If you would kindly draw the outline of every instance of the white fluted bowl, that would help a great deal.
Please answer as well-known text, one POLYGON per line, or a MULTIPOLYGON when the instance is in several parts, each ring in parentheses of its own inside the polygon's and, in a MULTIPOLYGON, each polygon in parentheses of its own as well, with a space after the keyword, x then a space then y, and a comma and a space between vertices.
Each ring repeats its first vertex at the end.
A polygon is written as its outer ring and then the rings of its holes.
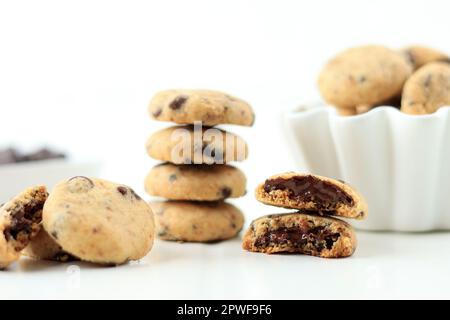
POLYGON ((405 114, 392 107, 378 107, 365 114, 347 117, 338 116, 335 109, 321 105, 306 109, 300 107, 285 114, 286 133, 297 165, 313 173, 344 180, 358 189, 365 197, 369 205, 369 214, 367 220, 352 222, 356 228, 370 230, 413 231, 450 230, 450 107, 445 107, 430 115, 414 116, 405 114))

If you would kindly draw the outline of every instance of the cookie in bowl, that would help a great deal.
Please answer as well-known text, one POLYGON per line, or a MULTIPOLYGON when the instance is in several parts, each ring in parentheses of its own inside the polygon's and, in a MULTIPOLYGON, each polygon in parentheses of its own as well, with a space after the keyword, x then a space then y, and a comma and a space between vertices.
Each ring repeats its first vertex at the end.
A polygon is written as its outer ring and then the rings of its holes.
POLYGON ((443 106, 450 106, 450 64, 443 62, 432 62, 420 68, 409 78, 404 87, 401 109, 405 113, 417 115, 424 114, 429 114, 433 113, 443 106))
POLYGON ((373 107, 400 95, 405 82, 412 72, 412 65, 405 59, 403 55, 396 51, 383 46, 375 45, 369 45, 351 48, 340 53, 330 60, 321 71, 318 81, 318 87, 322 96, 327 103, 340 109, 354 109, 358 107, 364 107, 369 108, 373 107))

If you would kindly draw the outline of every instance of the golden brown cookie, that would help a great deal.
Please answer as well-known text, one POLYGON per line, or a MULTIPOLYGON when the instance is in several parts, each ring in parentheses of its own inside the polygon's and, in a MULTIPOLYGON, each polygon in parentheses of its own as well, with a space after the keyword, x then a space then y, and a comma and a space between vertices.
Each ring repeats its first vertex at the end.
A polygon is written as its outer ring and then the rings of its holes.
POLYGON ((74 177, 56 185, 45 203, 43 211, 43 222, 44 228, 50 237, 66 252, 82 260, 102 264, 112 265, 121 264, 131 260, 138 260, 145 256, 152 248, 154 237, 154 220, 152 211, 148 204, 139 197, 130 187, 100 179, 81 177, 74 177))
POLYGON ((163 240, 194 242, 212 242, 224 240, 232 238, 236 236, 242 228, 244 221, 243 213, 237 208, 229 203, 221 202, 199 202, 177 201, 166 201, 164 202, 151 202, 150 204, 155 213, 155 218, 158 237, 163 240))
POLYGON ((66 262, 73 261, 79 259, 64 251, 61 246, 56 243, 48 234, 42 227, 38 233, 31 241, 28 245, 22 252, 23 255, 36 259, 43 260, 49 260, 61 262, 66 262))
POLYGON ((166 90, 157 93, 150 102, 149 107, 150 115, 156 120, 174 122, 180 124, 193 124, 197 121, 201 122, 206 126, 214 126, 220 124, 233 124, 247 126, 252 126, 255 118, 252 108, 247 102, 222 92, 210 90, 166 90))
POLYGON ((174 126, 156 132, 149 138, 146 144, 146 148, 149 156, 155 159, 176 164, 219 164, 228 163, 232 161, 242 161, 247 158, 248 148, 246 143, 241 137, 226 131, 215 128, 188 126, 174 126))
POLYGON ((450 57, 446 54, 440 51, 428 47, 420 46, 408 46, 410 47, 402 48, 401 52, 407 59, 411 64, 415 70, 416 70, 428 63, 433 62, 440 62, 438 61, 446 62, 450 62, 450 57))
POLYGON ((263 203, 275 206, 296 209, 300 209, 316 211, 318 214, 338 216, 347 218, 362 219, 366 217, 368 209, 365 200, 359 193, 346 183, 329 178, 315 175, 290 172, 273 176, 268 179, 257 187, 255 194, 257 200, 263 203))
POLYGON ((412 67, 401 54, 383 46, 370 45, 360 47, 352 48, 340 53, 326 64, 319 76, 318 83, 319 89, 324 99, 330 104, 340 108, 354 108, 358 106, 375 106, 400 94, 404 83, 412 71, 412 67))
POLYGON ((163 163, 152 168, 145 180, 145 189, 148 194, 174 200, 213 201, 229 198, 235 198, 243 196, 246 191, 246 178, 243 172, 237 168, 229 165, 176 165, 168 163, 163 163))
POLYGON ((354 253, 357 243, 353 228, 347 223, 334 218, 318 216, 316 215, 299 212, 288 214, 275 214, 262 217, 253 221, 243 238, 243 249, 250 251, 268 253, 270 254, 287 252, 292 253, 298 253, 327 258, 337 258, 350 256, 354 253))
POLYGON ((433 62, 425 65, 419 69, 409 78, 404 87, 403 92, 401 111, 410 114, 420 115, 421 114, 429 114, 433 113, 442 106, 450 106, 450 64, 442 62, 433 62))
POLYGON ((11 263, 19 259, 21 252, 38 233, 41 228, 42 210, 48 194, 45 186, 35 186, 27 189, 0 207, 0 269, 6 268, 11 263))

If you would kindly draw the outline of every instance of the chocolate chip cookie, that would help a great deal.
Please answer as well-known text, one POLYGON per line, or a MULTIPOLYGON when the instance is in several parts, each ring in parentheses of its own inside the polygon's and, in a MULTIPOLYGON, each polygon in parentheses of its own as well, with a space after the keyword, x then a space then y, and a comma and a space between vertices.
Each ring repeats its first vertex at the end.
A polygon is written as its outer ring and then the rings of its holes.
POLYGON ((450 62, 450 57, 446 54, 438 50, 427 47, 421 46, 410 46, 401 50, 401 52, 411 64, 414 70, 416 70, 428 63, 433 62, 440 62, 438 61, 446 62, 450 62))
POLYGON ((0 207, 0 269, 6 268, 11 263, 19 259, 21 252, 38 233, 41 228, 42 212, 43 207, 48 195, 45 186, 35 186, 27 189, 0 207))
POLYGON ((401 111, 410 114, 429 114, 433 113, 442 106, 450 106, 450 64, 442 62, 433 62, 425 65, 419 69, 409 78, 404 87, 403 92, 401 111))
POLYGON ((54 241, 42 227, 38 233, 31 241, 28 245, 22 252, 23 255, 36 259, 43 260, 49 260, 61 262, 67 262, 71 261, 78 260, 76 257, 64 251, 61 246, 54 241))
POLYGON ((142 258, 152 249, 154 235, 154 220, 152 211, 148 204, 139 197, 130 187, 99 179, 83 177, 75 177, 65 181, 61 182, 55 186, 45 204, 43 211, 43 222, 44 228, 50 237, 66 252, 82 260, 102 264, 115 265, 142 258))
POLYGON ((315 211, 321 215, 330 215, 358 219, 364 219, 367 214, 367 205, 363 197, 359 193, 346 183, 336 180, 316 175, 289 172, 271 177, 257 187, 255 194, 257 199, 266 204, 288 208, 310 210, 315 211))
POLYGON ((242 161, 247 158, 248 148, 246 142, 238 136, 229 132, 215 128, 188 126, 173 126, 156 132, 149 138, 146 144, 146 148, 149 156, 155 159, 176 164, 221 164, 233 161, 242 161))
POLYGON ((244 195, 246 191, 246 178, 243 172, 237 168, 229 165, 176 165, 168 163, 164 163, 152 168, 145 180, 145 189, 148 194, 174 200, 212 201, 240 197, 244 195))
POLYGON ((149 107, 149 113, 155 120, 164 121, 169 121, 181 124, 192 124, 198 120, 207 126, 214 126, 220 124, 233 124, 247 126, 252 126, 255 118, 252 108, 247 102, 222 92, 209 90, 166 90, 157 93, 150 102, 149 107))
POLYGON ((412 72, 412 66, 400 53, 385 47, 381 46, 370 45, 348 49, 334 57, 323 69, 319 76, 318 83, 319 89, 324 99, 330 104, 339 108, 355 108, 359 106, 374 106, 400 95, 403 85, 412 72))
POLYGON ((233 205, 223 202, 200 202, 178 201, 166 201, 164 202, 152 202, 150 203, 155 214, 156 227, 158 237, 163 240, 193 242, 212 242, 224 240, 235 237, 242 228, 244 221, 243 213, 233 205))
POLYGON ((243 249, 254 252, 273 253, 298 253, 327 258, 337 258, 351 256, 354 252, 357 244, 355 234, 351 226, 347 223, 331 217, 324 217, 302 212, 287 214, 275 214, 262 217, 253 221, 244 236, 243 241, 243 249))

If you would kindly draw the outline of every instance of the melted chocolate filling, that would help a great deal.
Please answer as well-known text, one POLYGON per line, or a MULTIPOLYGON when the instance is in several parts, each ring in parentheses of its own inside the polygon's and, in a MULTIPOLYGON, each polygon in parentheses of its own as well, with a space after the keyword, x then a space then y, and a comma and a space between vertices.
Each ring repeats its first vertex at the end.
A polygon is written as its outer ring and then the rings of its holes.
POLYGON ((292 227, 288 228, 284 227, 270 231, 261 236, 256 239, 255 244, 256 247, 263 248, 271 246, 275 246, 286 245, 300 252, 310 252, 314 251, 318 253, 325 249, 331 250, 335 242, 339 239, 340 235, 339 233, 332 233, 323 226, 319 226, 308 229, 303 229, 299 227, 292 227))
POLYGON ((278 178, 266 180, 264 186, 264 191, 267 193, 277 190, 286 190, 289 194, 289 198, 301 202, 314 202, 318 210, 333 211, 341 204, 353 206, 354 202, 351 196, 334 184, 319 179, 313 176, 309 175, 307 176, 296 176, 289 178, 278 178))
POLYGON ((31 236, 37 232, 36 227, 40 222, 42 218, 42 214, 43 202, 35 201, 25 206, 17 208, 16 212, 12 213, 12 217, 10 225, 4 229, 4 236, 7 241, 16 241, 15 248, 18 251, 22 250, 28 243, 31 236))

